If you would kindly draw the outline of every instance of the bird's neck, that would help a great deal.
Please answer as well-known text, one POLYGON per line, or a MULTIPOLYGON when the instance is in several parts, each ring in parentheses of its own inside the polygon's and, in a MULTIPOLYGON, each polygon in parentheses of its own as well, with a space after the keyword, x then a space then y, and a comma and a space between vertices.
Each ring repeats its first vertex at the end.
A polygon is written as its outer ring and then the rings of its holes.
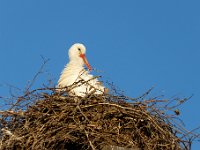
POLYGON ((84 63, 77 61, 72 61, 74 60, 70 61, 67 65, 67 68, 70 68, 70 70, 73 69, 75 71, 79 72, 83 70, 84 68, 84 63))

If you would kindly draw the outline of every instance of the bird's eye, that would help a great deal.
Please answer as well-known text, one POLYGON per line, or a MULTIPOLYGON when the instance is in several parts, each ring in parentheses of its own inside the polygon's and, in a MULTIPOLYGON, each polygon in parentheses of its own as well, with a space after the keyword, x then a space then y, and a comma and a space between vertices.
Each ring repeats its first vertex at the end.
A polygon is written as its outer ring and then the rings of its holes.
POLYGON ((80 50, 82 49, 78 48, 79 51, 82 51, 80 50))

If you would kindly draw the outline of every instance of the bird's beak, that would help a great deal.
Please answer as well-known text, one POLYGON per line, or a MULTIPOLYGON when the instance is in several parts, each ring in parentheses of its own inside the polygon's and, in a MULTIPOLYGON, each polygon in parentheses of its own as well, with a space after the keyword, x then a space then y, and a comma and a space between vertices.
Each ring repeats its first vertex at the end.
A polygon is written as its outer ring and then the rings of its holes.
POLYGON ((88 62, 87 58, 86 58, 85 54, 80 53, 82 54, 78 55, 82 58, 86 66, 87 66, 88 70, 92 70, 91 66, 90 65, 88 62))

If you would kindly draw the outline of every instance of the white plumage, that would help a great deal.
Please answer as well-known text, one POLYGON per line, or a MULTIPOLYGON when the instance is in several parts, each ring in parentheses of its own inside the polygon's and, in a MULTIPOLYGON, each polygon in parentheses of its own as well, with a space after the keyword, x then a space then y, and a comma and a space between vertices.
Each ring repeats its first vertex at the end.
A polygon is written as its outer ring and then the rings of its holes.
POLYGON ((65 67, 60 76, 60 78, 58 81, 58 86, 56 87, 61 88, 68 87, 70 90, 69 94, 83 97, 88 94, 92 93, 97 94, 103 94, 105 89, 103 85, 96 79, 98 78, 94 78, 93 75, 90 75, 89 72, 84 69, 84 65, 86 65, 90 71, 91 69, 91 67, 88 62, 85 56, 86 50, 85 46, 83 44, 77 43, 73 45, 72 45, 70 49, 69 50, 69 62, 65 67))

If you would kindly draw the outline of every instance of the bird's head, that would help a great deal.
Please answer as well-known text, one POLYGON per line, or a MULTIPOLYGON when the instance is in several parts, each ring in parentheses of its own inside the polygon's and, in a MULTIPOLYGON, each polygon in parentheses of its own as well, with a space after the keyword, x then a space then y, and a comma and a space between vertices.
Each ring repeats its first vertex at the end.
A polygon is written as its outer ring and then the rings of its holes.
POLYGON ((84 65, 85 64, 89 70, 93 70, 92 69, 90 65, 87 60, 86 55, 85 57, 86 51, 86 49, 84 45, 79 43, 75 43, 77 44, 73 44, 69 50, 69 57, 70 61, 72 61, 78 64, 84 65))

